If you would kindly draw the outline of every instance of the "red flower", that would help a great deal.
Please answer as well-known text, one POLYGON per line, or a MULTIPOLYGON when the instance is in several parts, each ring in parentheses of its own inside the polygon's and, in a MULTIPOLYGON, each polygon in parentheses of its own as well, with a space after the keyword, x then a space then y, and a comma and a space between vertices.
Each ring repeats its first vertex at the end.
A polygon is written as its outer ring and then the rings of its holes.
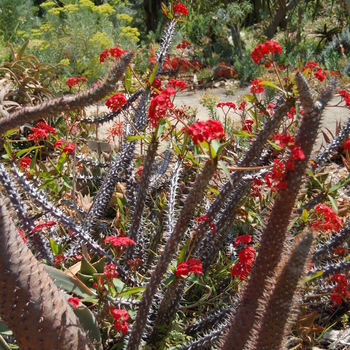
POLYGON ((124 135, 125 131, 124 132, 123 122, 121 121, 115 121, 112 127, 108 129, 107 134, 108 132, 108 142, 109 144, 112 138, 113 140, 114 143, 117 136, 121 136, 124 135))
POLYGON ((161 80, 159 78, 155 78, 153 81, 151 86, 154 88, 158 89, 156 90, 161 90, 161 80))
POLYGON ((102 63, 106 60, 109 59, 110 56, 115 58, 116 59, 117 59, 127 52, 127 50, 122 50, 118 45, 117 47, 106 49, 100 54, 100 63, 102 63))
POLYGON ((253 60, 256 64, 260 64, 262 59, 268 58, 267 57, 270 52, 272 55, 272 61, 273 59, 273 55, 276 51, 279 54, 281 54, 281 48, 279 43, 277 42, 271 41, 267 41, 263 44, 258 44, 253 51, 252 50, 251 56, 253 60))
POLYGON ((109 279, 113 278, 117 278, 117 274, 116 265, 112 264, 106 264, 104 268, 104 275, 109 279))
POLYGON ((253 95, 253 89, 256 93, 260 93, 264 92, 264 87, 261 85, 258 84, 264 80, 259 79, 257 80, 253 80, 252 82, 252 86, 250 90, 250 91, 253 95))
POLYGON ((236 105, 232 102, 221 102, 217 104, 217 108, 222 108, 223 110, 223 107, 229 107, 229 111, 232 107, 232 109, 236 109, 236 105))
POLYGON ((261 187, 263 184, 263 182, 259 179, 254 179, 251 184, 250 193, 252 197, 257 197, 261 198, 261 187))
POLYGON ((342 96, 344 98, 350 98, 350 94, 345 90, 338 90, 338 94, 342 96))
POLYGON ((48 133, 52 133, 52 134, 56 135, 56 133, 55 129, 50 126, 44 122, 38 122, 36 126, 41 129, 45 130, 48 133))
POLYGON ((102 63, 107 59, 109 58, 109 51, 110 50, 106 49, 100 54, 100 63, 102 63))
POLYGON ((205 215, 201 215, 200 217, 195 218, 195 221, 199 223, 201 223, 205 221, 209 222, 209 218, 205 215))
POLYGON ((344 147, 344 151, 350 150, 350 139, 348 139, 345 143, 344 147))
POLYGON ((63 254, 58 254, 57 256, 56 254, 56 259, 54 260, 54 264, 57 265, 65 261, 65 258, 63 254))
POLYGON ((70 87, 68 88, 73 88, 71 87, 78 84, 81 85, 81 83, 86 82, 87 82, 87 79, 84 77, 79 78, 75 77, 71 77, 73 78, 69 78, 66 82, 66 84, 70 87))
POLYGON ((71 154, 73 153, 75 148, 75 144, 74 144, 70 142, 66 141, 65 144, 65 146, 62 151, 63 153, 67 153, 71 154))
POLYGON ((97 276, 96 280, 97 281, 93 283, 93 288, 94 288, 100 292, 102 292, 104 289, 103 282, 101 276, 97 276))
POLYGON ((136 269, 139 265, 141 263, 141 259, 139 258, 137 258, 133 260, 128 260, 127 262, 129 266, 134 267, 136 269))
POLYGON ((279 145, 283 148, 289 147, 289 146, 294 144, 294 138, 290 135, 287 133, 285 134, 276 134, 275 138, 274 136, 274 142, 279 141, 279 145))
POLYGON ((110 236, 105 238, 105 242, 110 244, 115 247, 125 247, 129 245, 135 245, 135 242, 129 238, 127 237, 110 236))
POLYGON ((116 112, 117 110, 122 108, 123 106, 127 104, 127 101, 124 95, 122 94, 116 94, 109 98, 108 98, 105 104, 108 108, 112 110, 112 112, 116 112))
POLYGON ((323 70, 321 69, 323 68, 317 68, 317 70, 314 74, 315 77, 321 82, 323 82, 326 77, 327 77, 327 73, 323 70))
POLYGON ((336 274, 332 275, 330 280, 337 283, 336 287, 332 290, 331 295, 331 301, 335 302, 339 306, 342 300, 342 299, 346 301, 349 298, 350 294, 349 289, 349 285, 347 280, 346 277, 340 274, 336 274))
POLYGON ((289 146, 289 147, 292 152, 292 159, 295 161, 299 160, 303 160, 305 159, 305 155, 300 146, 296 146, 293 145, 289 146))
POLYGON ((122 309, 118 309, 113 306, 110 306, 109 310, 115 322, 114 321, 114 326, 117 331, 122 331, 123 334, 126 334, 128 330, 128 324, 127 320, 129 319, 129 315, 127 311, 122 309))
POLYGON ((177 45, 177 49, 183 49, 183 50, 190 47, 191 45, 190 43, 185 40, 183 40, 182 43, 177 45))
POLYGON ((212 222, 211 224, 210 222, 209 227, 212 231, 214 235, 216 232, 216 228, 214 224, 212 222))
POLYGON ((179 277, 183 276, 181 275, 187 276, 189 273, 189 267, 187 262, 182 262, 177 264, 176 272, 176 276, 179 277))
POLYGON ((238 259, 239 257, 239 262, 234 265, 231 270, 231 273, 232 277, 238 277, 242 282, 250 273, 252 268, 255 261, 256 255, 256 253, 253 247, 246 247, 246 248, 240 251, 239 254, 238 259))
POLYGON ((80 300, 78 297, 72 297, 67 300, 69 304, 70 303, 74 308, 77 308, 79 306, 80 300))
POLYGON ((242 129, 243 131, 247 131, 250 134, 252 134, 252 126, 254 123, 254 121, 250 119, 248 119, 243 122, 243 124, 244 124, 242 129))
POLYGON ((26 169, 31 163, 32 159, 28 157, 24 157, 19 161, 19 165, 23 168, 26 169))
POLYGON ((247 244, 251 243, 251 235, 247 234, 239 236, 238 236, 235 241, 234 246, 237 246, 239 244, 247 244))
POLYGON ((187 83, 181 80, 177 80, 173 79, 168 81, 168 85, 173 86, 175 89, 176 87, 179 88, 180 90, 184 90, 187 86, 187 83))
POLYGON ((310 73, 312 72, 314 68, 318 67, 318 64, 316 62, 310 61, 305 65, 305 66, 300 69, 303 71, 304 71, 309 68, 310 69, 310 73))
POLYGON ((159 122, 166 114, 166 112, 174 107, 173 103, 170 100, 170 95, 175 95, 176 92, 174 88, 168 88, 163 90, 160 94, 151 100, 149 110, 149 120, 153 127, 157 127, 157 126, 159 122))
POLYGON ((46 227, 50 227, 56 225, 56 222, 52 221, 47 221, 47 222, 35 226, 32 231, 33 233, 46 227))
POLYGON ((193 258, 188 260, 189 272, 190 273, 202 274, 203 273, 202 266, 202 262, 199 260, 193 258))
POLYGON ((334 214, 332 209, 322 204, 320 204, 316 206, 315 210, 318 214, 320 220, 317 220, 311 225, 315 230, 320 231, 330 231, 334 230, 338 232, 340 231, 341 227, 341 220, 334 214))
POLYGON ((177 13, 181 15, 188 15, 188 11, 186 7, 182 4, 180 3, 173 5, 173 11, 174 15, 177 13))
POLYGON ((42 140, 48 138, 49 135, 47 133, 44 129, 34 127, 30 130, 34 133, 29 135, 28 136, 28 140, 32 140, 36 143, 37 143, 42 140))
POLYGON ((246 101, 242 101, 239 106, 238 109, 241 110, 245 110, 247 102, 246 101))
MULTIPOLYGON (((225 137, 224 131, 222 126, 220 122, 216 120, 208 120, 204 122, 197 122, 190 126, 188 130, 187 129, 188 134, 192 139, 194 144, 205 141, 210 142, 215 139, 220 139, 225 137)), ((183 132, 186 132, 186 129, 184 127, 183 132)))
POLYGON ((137 171, 138 172, 136 172, 139 177, 143 176, 142 175, 142 172, 144 168, 143 166, 140 166, 137 171))
POLYGON ((19 230, 18 229, 18 233, 22 238, 25 243, 27 243, 27 238, 26 240, 25 233, 23 231, 19 230))

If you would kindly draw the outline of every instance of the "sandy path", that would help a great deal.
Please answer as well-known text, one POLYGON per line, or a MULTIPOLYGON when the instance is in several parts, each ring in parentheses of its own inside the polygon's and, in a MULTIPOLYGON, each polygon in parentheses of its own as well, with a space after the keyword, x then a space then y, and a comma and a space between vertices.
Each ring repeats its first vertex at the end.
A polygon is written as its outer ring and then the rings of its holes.
MULTIPOLYGON (((200 120, 205 120, 209 118, 209 111, 199 103, 201 95, 205 93, 213 93, 217 95, 220 101, 225 102, 230 101, 236 103, 238 99, 246 94, 250 94, 250 87, 239 88, 234 95, 227 95, 223 87, 205 90, 187 91, 178 93, 174 102, 177 107, 181 107, 183 104, 197 109, 197 118, 200 120)), ((347 108, 337 107, 330 107, 335 105, 340 102, 340 97, 337 96, 333 98, 324 112, 322 122, 322 130, 329 134, 325 129, 326 126, 334 135, 336 125, 336 121, 340 120, 344 124, 350 116, 350 112, 347 108)), ((113 121, 109 123, 106 123, 99 127, 98 136, 100 140, 107 140, 107 130, 113 125, 113 121)), ((325 144, 322 134, 320 132, 314 147, 314 151, 318 151, 323 144, 325 144)), ((239 120, 237 114, 230 113, 229 116, 231 116, 233 120, 239 120)), ((109 110, 104 106, 98 108, 100 112, 106 112, 109 110)), ((223 115, 220 108, 216 110, 220 116, 221 120, 223 120, 223 115)), ((95 107, 88 110, 88 114, 97 112, 95 107)))

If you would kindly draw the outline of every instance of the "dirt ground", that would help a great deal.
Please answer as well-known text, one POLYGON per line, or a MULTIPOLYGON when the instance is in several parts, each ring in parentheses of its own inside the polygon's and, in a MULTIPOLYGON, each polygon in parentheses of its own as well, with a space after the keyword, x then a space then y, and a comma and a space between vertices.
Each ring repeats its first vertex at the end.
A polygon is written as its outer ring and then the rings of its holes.
MULTIPOLYGON (((204 90, 186 91, 178 93, 174 102, 176 106, 181 107, 183 104, 197 109, 197 118, 200 120, 205 120, 209 118, 209 111, 199 103, 201 95, 205 93, 212 93, 217 95, 220 101, 225 102, 229 101, 236 102, 246 94, 250 94, 250 86, 246 87, 238 88, 234 95, 227 95, 224 87, 213 88, 204 90)), ((340 96, 335 96, 326 108, 323 114, 322 123, 322 130, 326 132, 330 136, 325 128, 328 128, 334 135, 336 126, 336 122, 340 120, 344 124, 350 116, 350 112, 347 108, 336 106, 340 101, 340 96)), ((113 125, 113 121, 100 126, 98 134, 99 140, 107 140, 107 130, 113 125)), ((317 152, 325 143, 321 132, 319 135, 317 141, 314 147, 314 152, 317 152)), ((229 116, 231 116, 233 120, 239 120, 239 118, 236 114, 230 113, 229 116)), ((104 106, 99 108, 100 113, 103 111, 107 112, 109 110, 104 106)), ((216 110, 223 121, 223 115, 220 109, 216 110)), ((87 112, 93 113, 97 110, 93 108, 87 112)))

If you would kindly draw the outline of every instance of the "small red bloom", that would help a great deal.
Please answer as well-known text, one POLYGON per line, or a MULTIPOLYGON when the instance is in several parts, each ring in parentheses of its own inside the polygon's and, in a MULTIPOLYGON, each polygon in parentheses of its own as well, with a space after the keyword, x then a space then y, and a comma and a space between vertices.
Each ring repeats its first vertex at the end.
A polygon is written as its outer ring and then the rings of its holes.
POLYGON ((256 253, 253 247, 249 247, 249 246, 239 252, 238 259, 239 257, 239 262, 234 265, 231 270, 231 273, 232 277, 237 277, 242 281, 249 275, 254 264, 256 256, 256 253))
POLYGON ((320 231, 330 231, 334 230, 338 232, 340 231, 342 223, 341 222, 340 218, 338 217, 334 214, 332 209, 322 204, 320 204, 316 206, 315 210, 319 217, 319 220, 317 220, 311 225, 315 230, 320 231))
POLYGON ((173 79, 168 81, 168 85, 173 86, 171 87, 178 88, 179 90, 183 90, 187 87, 187 83, 181 80, 177 80, 173 79))
POLYGON ((72 88, 75 85, 80 85, 84 82, 87 82, 87 79, 84 77, 79 78, 75 77, 71 77, 73 78, 69 78, 66 82, 66 84, 70 87, 68 88, 72 88))
POLYGON ((186 7, 182 4, 180 3, 173 5, 173 10, 174 16, 177 12, 180 15, 188 15, 188 11, 186 7))
POLYGON ((209 222, 209 218, 205 215, 204 214, 199 217, 195 218, 195 221, 199 223, 201 223, 205 221, 209 222))
POLYGON ((127 101, 124 95, 122 94, 116 94, 109 98, 108 98, 105 104, 108 108, 112 110, 112 112, 116 112, 119 108, 120 109, 127 104, 127 101))
POLYGON ((190 47, 191 45, 190 43, 185 40, 183 40, 182 43, 177 45, 177 49, 181 49, 183 50, 190 47))
POLYGON ((67 300, 69 304, 70 303, 74 308, 77 308, 79 306, 80 300, 78 297, 72 297, 67 300))
POLYGON ((222 125, 219 121, 215 120, 208 120, 204 122, 197 122, 191 125, 187 131, 184 127, 183 132, 188 132, 188 134, 192 139, 194 144, 205 141, 210 142, 215 139, 220 139, 226 136, 225 135, 222 125))
POLYGON ((345 143, 344 147, 344 151, 350 150, 350 139, 348 139, 345 143))
POLYGON ((217 104, 217 108, 222 108, 223 110, 223 107, 229 107, 229 111, 231 109, 236 109, 236 105, 232 102, 221 102, 217 104))
POLYGON ((189 273, 189 267, 187 262, 182 262, 177 264, 176 272, 176 276, 179 277, 183 276, 181 275, 187 276, 189 273))
POLYGON ((216 232, 216 228, 214 224, 212 222, 211 224, 210 222, 209 227, 212 231, 214 235, 216 232))
POLYGON ((250 134, 252 134, 252 126, 254 123, 254 121, 250 119, 246 119, 243 123, 244 124, 242 129, 243 131, 247 131, 250 134))
POLYGON ((56 259, 54 260, 54 264, 57 265, 65 261, 65 258, 63 254, 58 254, 57 256, 56 254, 56 259))
POLYGON ((75 144, 74 144, 70 142, 66 141, 65 143, 65 147, 63 148, 62 152, 65 153, 73 154, 75 148, 75 144))
POLYGON ((96 280, 97 281, 93 283, 93 288, 94 288, 100 292, 102 292, 104 290, 103 281, 101 277, 102 276, 97 276, 96 280))
POLYGON ((239 106, 238 109, 241 110, 245 110, 247 102, 246 101, 242 101, 239 106))
POLYGON ((315 71, 314 76, 321 82, 323 82, 326 77, 327 77, 327 73, 323 70, 321 69, 323 68, 317 68, 316 73, 315 71))
POLYGON ((138 172, 136 172, 139 177, 143 176, 142 175, 142 172, 144 168, 143 166, 140 166, 137 171, 138 172))
POLYGON ((300 146, 296 146, 293 145, 289 146, 289 147, 292 152, 292 159, 295 161, 299 160, 303 160, 305 159, 305 155, 300 146))
POLYGON ((176 92, 174 88, 168 88, 163 90, 160 94, 151 100, 149 110, 149 118, 150 122, 153 127, 157 127, 157 126, 159 122, 166 114, 168 110, 173 108, 174 106, 172 102, 170 101, 170 97, 171 95, 175 95, 176 92))
POLYGON ((109 59, 110 56, 115 58, 116 59, 117 59, 127 52, 127 50, 122 50, 118 45, 117 47, 106 49, 100 54, 100 63, 102 63, 106 60, 109 59))
POLYGON ((281 54, 281 48, 279 43, 278 42, 270 41, 266 41, 266 42, 262 44, 258 44, 253 51, 252 50, 251 56, 253 60, 256 64, 260 64, 262 60, 267 58, 268 54, 272 53, 272 59, 273 61, 273 56, 276 51, 279 54, 281 54))
POLYGON ((129 238, 128 237, 110 236, 105 238, 105 242, 110 244, 115 247, 125 247, 129 245, 135 245, 135 242, 129 238))
POLYGON ((28 140, 32 140, 36 143, 37 143, 42 140, 48 138, 49 135, 47 133, 44 129, 33 127, 31 130, 33 133, 29 135, 28 136, 28 140))
POLYGON ((239 236, 238 236, 235 241, 234 246, 237 246, 239 244, 247 244, 251 243, 251 235, 247 234, 239 236))
POLYGON ((47 133, 51 133, 55 135, 56 135, 56 130, 44 122, 38 122, 36 126, 41 129, 45 130, 47 133))
POLYGON ((188 260, 189 272, 190 273, 202 274, 203 273, 202 266, 202 262, 199 260, 193 258, 188 260))
POLYGON ((259 79, 257 80, 253 80, 252 82, 252 86, 250 90, 250 91, 253 95, 253 89, 256 93, 260 93, 264 92, 264 87, 261 85, 258 84, 264 80, 259 79))
POLYGON ((24 157, 19 161, 19 165, 23 168, 26 169, 31 163, 32 159, 28 157, 24 157))
POLYGON ((117 274, 116 265, 112 264, 106 264, 104 268, 104 275, 109 279, 113 278, 117 278, 117 274))
POLYGON ((335 274, 333 275, 332 275, 330 280, 337 283, 336 287, 332 290, 331 295, 331 301, 335 302, 338 305, 340 305, 341 301, 344 300, 346 301, 349 298, 350 294, 349 289, 349 285, 347 280, 346 277, 340 274, 335 274))

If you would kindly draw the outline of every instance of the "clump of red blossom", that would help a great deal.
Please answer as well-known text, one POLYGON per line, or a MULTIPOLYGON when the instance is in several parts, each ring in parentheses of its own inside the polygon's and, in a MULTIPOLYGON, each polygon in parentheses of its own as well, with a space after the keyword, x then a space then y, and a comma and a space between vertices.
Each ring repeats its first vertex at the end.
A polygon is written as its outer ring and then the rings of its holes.
POLYGON ((225 135, 222 125, 219 121, 215 120, 208 120, 204 122, 199 121, 193 124, 186 131, 186 128, 183 129, 183 132, 188 132, 188 134, 192 139, 194 144, 197 144, 199 142, 207 141, 209 143, 215 139, 221 140, 225 135))
POLYGON ((127 52, 127 50, 122 50, 119 46, 108 49, 105 49, 100 55, 100 63, 102 63, 106 60, 109 59, 110 56, 115 58, 116 59, 117 59, 127 52))
POLYGON ((46 222, 45 222, 41 224, 35 226, 32 231, 34 234, 37 231, 42 229, 46 227, 50 227, 56 225, 56 222, 52 221, 48 221, 46 222))
POLYGON ((186 262, 177 263, 176 274, 177 277, 186 276, 190 273, 201 274, 203 273, 202 266, 202 262, 199 260, 193 258, 191 259, 190 259, 186 262))
POLYGON ((281 55, 281 47, 279 43, 274 41, 269 41, 269 40, 262 44, 258 44, 254 49, 251 54, 251 56, 253 60, 256 64, 260 64, 263 59, 267 59, 269 54, 271 54, 271 61, 273 61, 273 57, 275 52, 276 52, 281 55))
POLYGON ((119 108, 120 109, 127 104, 127 101, 124 95, 122 94, 116 94, 109 98, 108 98, 105 104, 108 108, 112 110, 112 112, 116 112, 119 108))
POLYGON ((190 47, 191 45, 190 43, 185 40, 183 40, 182 43, 177 45, 177 49, 181 49, 183 50, 190 47))
POLYGON ((33 140, 36 144, 40 141, 47 138, 51 132, 54 136, 56 133, 55 129, 48 125, 44 122, 38 122, 36 126, 31 129, 32 133, 33 134, 28 135, 28 140, 33 140))
POLYGON ((231 102, 221 102, 219 103, 218 103, 216 107, 219 108, 223 109, 223 107, 228 107, 229 111, 231 109, 236 109, 236 107, 235 103, 231 102))
POLYGON ((77 85, 81 86, 83 84, 81 83, 87 82, 87 79, 84 77, 79 78, 77 77, 71 77, 73 78, 69 78, 66 82, 66 83, 70 89, 75 85, 77 85))
MULTIPOLYGON (((294 107, 292 107, 289 112, 287 112, 288 119, 289 117, 292 121, 293 120, 295 115, 296 115, 296 108, 294 107)), ((300 114, 303 115, 304 115, 304 111, 302 110, 300 110, 300 114)))
POLYGON ((255 93, 263 93, 264 91, 264 87, 261 85, 259 84, 264 80, 258 79, 257 80, 253 80, 251 84, 252 84, 252 86, 250 90, 251 94, 253 94, 253 89, 255 93))
POLYGON ((180 80, 173 79, 168 81, 168 85, 172 86, 174 88, 178 88, 179 90, 183 90, 187 87, 187 83, 181 80, 180 80))
MULTIPOLYGON (((250 273, 254 264, 256 256, 256 252, 254 248, 255 247, 247 246, 245 248, 239 251, 238 258, 239 262, 234 265, 231 270, 231 277, 238 277, 241 281, 245 280, 250 273)), ((251 236, 247 234, 241 236, 237 236, 234 246, 236 246, 239 244, 246 245, 251 243, 251 236)))
POLYGON ((63 263, 65 260, 65 256, 62 254, 57 254, 55 260, 54 259, 54 264, 57 265, 63 263))
POLYGON ((310 61, 306 63, 301 69, 303 72, 308 69, 309 69, 308 75, 310 75, 311 76, 315 68, 316 68, 316 72, 314 73, 314 77, 318 79, 322 83, 327 76, 327 73, 320 67, 319 67, 317 62, 311 61, 310 61))
POLYGON ((114 321, 114 327, 117 331, 121 331, 124 334, 126 334, 128 330, 128 323, 129 315, 127 311, 122 309, 118 309, 114 306, 110 306, 109 308, 110 314, 111 314, 114 321))
POLYGON ((179 14, 180 16, 182 15, 186 15, 186 16, 188 15, 188 11, 186 7, 182 4, 180 3, 178 3, 173 6, 173 14, 176 15, 174 14, 179 14))
POLYGON ((19 165, 23 168, 26 169, 31 163, 32 159, 28 157, 24 157, 19 161, 19 165))
POLYGON ((78 297, 72 297, 68 299, 67 302, 71 304, 74 308, 77 308, 79 306, 80 300, 78 297))
POLYGON ((118 274, 117 275, 116 265, 114 264, 106 264, 104 268, 104 274, 108 279, 117 278, 118 274))
POLYGON ((319 220, 316 220, 311 226, 317 231, 331 231, 335 230, 335 231, 339 232, 341 228, 341 222, 340 218, 335 215, 332 209, 327 206, 323 204, 318 204, 315 209, 316 213, 318 213, 319 220))
POLYGON ((339 306, 342 300, 346 301, 349 298, 350 294, 349 289, 349 285, 347 280, 346 277, 340 274, 336 274, 332 275, 330 280, 337 283, 335 287, 331 292, 331 301, 335 302, 339 306))
POLYGON ((125 247, 129 245, 135 245, 135 242, 131 239, 127 237, 113 236, 107 236, 104 241, 115 247, 125 247))
POLYGON ((168 88, 163 90, 160 94, 152 99, 150 103, 149 112, 149 118, 150 122, 153 127, 157 127, 157 126, 159 122, 166 114, 166 112, 174 107, 173 103, 169 100, 171 95, 175 95, 176 92, 174 88, 168 88))
POLYGON ((345 90, 338 90, 338 94, 343 98, 345 102, 347 107, 350 107, 350 94, 345 90))
POLYGON ((62 152, 64 153, 73 154, 75 148, 75 144, 72 143, 63 139, 59 139, 53 146, 53 148, 62 148, 63 146, 62 152))

